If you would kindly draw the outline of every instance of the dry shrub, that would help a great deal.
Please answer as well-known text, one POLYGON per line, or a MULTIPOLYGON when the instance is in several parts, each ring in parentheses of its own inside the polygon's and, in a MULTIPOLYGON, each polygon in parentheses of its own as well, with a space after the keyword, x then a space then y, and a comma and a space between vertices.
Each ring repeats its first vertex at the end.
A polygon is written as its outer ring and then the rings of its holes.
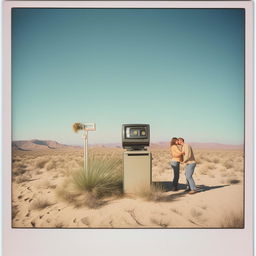
POLYGON ((237 172, 239 172, 243 173, 244 171, 244 167, 242 166, 238 166, 236 167, 235 167, 234 171, 237 172))
POLYGON ((41 210, 49 206, 53 205, 53 203, 52 203, 46 198, 40 197, 42 198, 39 198, 33 201, 30 206, 30 210, 41 210))
POLYGON ((31 175, 27 174, 25 174, 18 176, 16 179, 16 183, 19 183, 17 184, 21 183, 26 182, 31 180, 31 175))
POLYGON ((234 165, 232 161, 230 160, 228 160, 224 162, 223 165, 225 168, 230 169, 234 167, 234 165))
POLYGON ((220 163, 220 159, 215 157, 216 158, 213 158, 212 162, 216 164, 219 163, 220 163))
POLYGON ((22 175, 25 173, 26 173, 27 170, 25 169, 20 168, 16 169, 13 169, 13 173, 12 171, 13 175, 13 176, 17 176, 22 175))
POLYGON ((198 158, 196 158, 196 161, 198 165, 203 164, 205 162, 204 159, 198 158))
POLYGON ((208 172, 205 168, 205 166, 203 169, 199 169, 199 173, 202 175, 207 175, 208 173, 208 172))
POLYGON ((210 163, 211 164, 208 164, 204 167, 210 170, 213 170, 215 167, 215 165, 210 163))
POLYGON ((56 161, 54 160, 50 160, 49 162, 45 164, 46 171, 47 170, 56 169, 57 165, 56 161))
POLYGON ((38 170, 34 173, 36 173, 36 175, 40 175, 44 173, 43 172, 42 170, 38 170))
POLYGON ((59 198, 64 200, 70 203, 74 202, 76 197, 81 195, 81 191, 78 191, 78 190, 71 181, 72 180, 65 180, 62 185, 57 188, 56 193, 59 198))
POLYGON ((237 213, 232 212, 228 215, 225 216, 223 220, 222 220, 220 225, 222 229, 223 228, 244 228, 244 216, 242 211, 241 211, 237 213))
POLYGON ((56 187, 57 186, 53 184, 48 180, 46 179, 44 180, 37 185, 37 188, 51 189, 55 189, 56 187))
POLYGON ((48 159, 44 157, 38 157, 40 158, 36 160, 35 165, 36 168, 40 168, 40 169, 44 168, 45 164, 48 162, 48 159))
POLYGON ((142 188, 136 191, 136 195, 137 195, 148 201, 160 201, 164 200, 164 198, 163 193, 165 192, 164 187, 159 184, 155 184, 157 185, 152 185, 150 189, 148 189, 142 188))
POLYGON ((26 169, 27 165, 25 163, 24 159, 21 160, 17 162, 16 161, 12 163, 12 167, 15 169, 16 168, 26 169))
POLYGON ((70 180, 66 180, 56 191, 57 197, 69 203, 74 205, 76 207, 81 207, 86 206, 90 208, 97 208, 103 205, 104 201, 97 197, 97 195, 93 192, 95 191, 90 192, 82 191, 77 188, 70 180))
POLYGON ((237 160, 237 162, 242 163, 243 161, 243 157, 238 157, 237 160))

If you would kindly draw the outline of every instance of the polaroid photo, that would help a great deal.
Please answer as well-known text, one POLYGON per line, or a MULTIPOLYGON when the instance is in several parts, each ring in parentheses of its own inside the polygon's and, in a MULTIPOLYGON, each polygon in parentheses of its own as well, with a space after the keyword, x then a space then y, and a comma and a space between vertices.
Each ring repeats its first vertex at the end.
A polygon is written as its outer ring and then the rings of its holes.
POLYGON ((3 6, 3 70, 3 150, 3 255, 112 255, 208 255, 253 255, 253 5, 251 1, 4 1, 3 6))

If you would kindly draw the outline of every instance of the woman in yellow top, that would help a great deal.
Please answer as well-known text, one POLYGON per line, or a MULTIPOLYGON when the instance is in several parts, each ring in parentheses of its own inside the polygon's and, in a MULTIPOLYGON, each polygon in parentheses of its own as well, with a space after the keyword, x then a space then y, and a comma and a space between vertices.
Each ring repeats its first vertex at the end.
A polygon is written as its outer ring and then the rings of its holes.
POLYGON ((183 160, 183 154, 184 154, 179 147, 178 140, 176 137, 173 137, 171 140, 170 144, 171 162, 171 166, 174 172, 173 185, 172 191, 177 191, 178 189, 178 184, 180 168, 180 162, 184 161, 183 160))

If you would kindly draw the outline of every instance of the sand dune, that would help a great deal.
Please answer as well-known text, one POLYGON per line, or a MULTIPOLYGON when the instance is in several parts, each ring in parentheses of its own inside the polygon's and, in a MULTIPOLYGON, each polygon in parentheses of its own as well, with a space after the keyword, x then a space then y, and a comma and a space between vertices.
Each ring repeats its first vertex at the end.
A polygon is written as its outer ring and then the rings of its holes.
MULTIPOLYGON (((174 192, 170 191, 173 174, 169 164, 170 159, 168 149, 158 149, 152 150, 153 155, 152 172, 154 183, 162 184, 166 190, 159 196, 148 198, 138 195, 123 195, 103 197, 94 206, 86 204, 78 205, 72 201, 62 200, 58 195, 58 191, 71 176, 75 169, 79 168, 83 162, 83 153, 81 149, 70 149, 65 151, 59 150, 48 150, 26 151, 14 150, 12 172, 13 181, 12 192, 12 227, 41 228, 218 228, 227 227, 238 228, 243 226, 243 179, 244 175, 243 162, 243 152, 238 150, 217 150, 213 151, 201 150, 196 150, 195 155, 198 161, 194 177, 197 186, 200 192, 191 196, 184 192, 185 184, 184 167, 181 168, 180 183, 180 190, 174 192)), ((102 155, 111 155, 115 154, 122 157, 122 149, 94 148, 91 153, 102 155)))

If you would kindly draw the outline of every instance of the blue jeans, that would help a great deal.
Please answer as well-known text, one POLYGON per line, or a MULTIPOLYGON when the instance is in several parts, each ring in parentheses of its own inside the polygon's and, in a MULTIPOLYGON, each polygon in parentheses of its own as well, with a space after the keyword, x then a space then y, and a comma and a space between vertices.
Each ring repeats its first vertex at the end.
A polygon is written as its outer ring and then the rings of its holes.
POLYGON ((180 162, 175 161, 171 161, 171 167, 173 168, 174 174, 173 182, 173 186, 176 187, 178 186, 179 175, 180 169, 180 162))
POLYGON ((196 163, 190 163, 192 164, 187 164, 185 168, 185 175, 187 180, 188 186, 190 190, 196 190, 196 186, 194 181, 192 177, 192 176, 194 172, 195 166, 196 168, 196 163))

